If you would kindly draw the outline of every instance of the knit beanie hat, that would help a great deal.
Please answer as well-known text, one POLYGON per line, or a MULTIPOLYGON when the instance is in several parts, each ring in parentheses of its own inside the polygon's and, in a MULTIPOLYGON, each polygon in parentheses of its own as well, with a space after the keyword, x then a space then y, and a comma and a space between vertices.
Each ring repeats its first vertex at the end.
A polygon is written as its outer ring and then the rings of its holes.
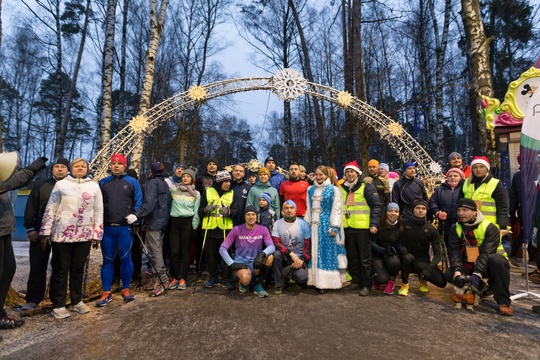
POLYGON ((259 176, 262 173, 264 173, 268 175, 270 178, 271 174, 270 171, 265 167, 263 167, 259 169, 258 174, 259 176))
POLYGON ((450 153, 448 157, 448 161, 449 161, 457 157, 458 158, 462 159, 462 155, 460 153, 456 152, 451 152, 453 153, 450 153))
POLYGON ((268 192, 264 192, 258 197, 261 198, 262 198, 267 201, 268 204, 271 204, 272 203, 271 194, 268 193, 268 192))
POLYGON ((192 180, 192 182, 195 181, 195 176, 196 176, 194 171, 190 169, 186 169, 185 171, 184 169, 183 175, 187 174, 187 175, 191 176, 192 180))
POLYGON ((288 205, 292 205, 296 210, 297 208, 297 206, 295 202, 294 201, 289 199, 290 200, 286 200, 283 204, 283 206, 287 204, 288 205))
POLYGON ((160 162, 157 161, 151 164, 151 173, 154 174, 158 174, 162 173, 165 168, 163 164, 160 162))
POLYGON ((275 160, 272 156, 270 156, 266 158, 264 162, 264 164, 265 166, 268 161, 274 161, 272 162, 276 163, 276 167, 277 166, 277 162, 275 160))
POLYGON ((351 169, 358 173, 360 175, 362 175, 362 171, 359 168, 359 166, 356 160, 354 160, 350 162, 345 164, 344 167, 344 173, 347 169, 351 169))
POLYGON ((218 164, 218 162, 216 158, 208 158, 206 161, 206 166, 210 163, 212 162, 216 164, 217 166, 218 164))
POLYGON ((471 165, 471 169, 475 164, 481 164, 487 167, 488 170, 490 170, 490 164, 488 159, 484 156, 475 156, 471 162, 470 167, 471 165))
POLYGON ((420 205, 426 206, 424 207, 428 208, 428 202, 423 199, 419 199, 421 198, 414 200, 412 203, 412 209, 420 205))
POLYGON ((376 159, 372 159, 368 161, 368 167, 371 166, 373 166, 380 167, 380 163, 376 159))
POLYGON ((111 158, 111 163, 115 162, 119 162, 123 164, 125 166, 123 167, 127 167, 127 161, 126 157, 122 154, 113 154, 111 158))
POLYGON ((225 170, 221 170, 216 173, 216 183, 220 183, 226 181, 231 181, 231 176, 229 172, 225 170))
POLYGON ((246 207, 244 211, 244 217, 247 213, 252 212, 256 214, 257 214, 257 209, 254 205, 250 205, 246 207))
POLYGON ((457 204, 457 208, 466 208, 475 211, 477 211, 477 206, 475 201, 471 199, 466 198, 462 198, 458 200, 457 204))
POLYGON ((70 167, 70 164, 68 159, 62 157, 58 157, 54 163, 53 164, 53 168, 54 166, 59 164, 64 165, 68 168, 69 171, 70 167))
POLYGON ((415 162, 409 162, 405 163, 405 164, 403 168, 403 171, 407 170, 410 167, 417 167, 417 163, 415 162))
POLYGON ((384 170, 388 172, 390 171, 389 166, 388 164, 384 163, 380 163, 380 169, 384 170))
POLYGON ((393 171, 391 172, 389 172, 388 176, 390 177, 388 178, 395 179, 399 176, 399 174, 393 171))
POLYGON ((458 168, 450 168, 445 175, 445 177, 449 177, 448 176, 450 172, 454 172, 458 173, 462 180, 463 179, 466 177, 463 171, 458 168))
POLYGON ((391 210, 395 210, 399 211, 399 206, 398 204, 394 202, 390 202, 387 206, 387 212, 391 210))
POLYGON ((127 175, 136 179, 137 181, 138 179, 138 175, 136 171, 137 170, 132 169, 128 169, 126 172, 127 175))

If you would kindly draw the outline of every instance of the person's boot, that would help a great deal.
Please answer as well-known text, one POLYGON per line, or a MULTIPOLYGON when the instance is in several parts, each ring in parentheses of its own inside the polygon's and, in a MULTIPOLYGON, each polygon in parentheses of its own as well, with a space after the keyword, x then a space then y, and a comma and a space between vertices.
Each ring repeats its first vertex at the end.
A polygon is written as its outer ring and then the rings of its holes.
POLYGON ((366 287, 362 287, 359 293, 359 296, 369 296, 371 292, 371 289, 369 287, 365 286, 366 287))

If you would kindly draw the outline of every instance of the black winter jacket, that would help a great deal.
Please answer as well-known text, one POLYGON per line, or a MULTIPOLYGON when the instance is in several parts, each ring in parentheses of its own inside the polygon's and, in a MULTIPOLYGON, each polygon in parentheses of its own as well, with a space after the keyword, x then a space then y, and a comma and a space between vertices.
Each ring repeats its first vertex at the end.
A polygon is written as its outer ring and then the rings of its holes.
POLYGON ((145 218, 144 225, 144 230, 153 230, 164 231, 166 230, 170 213, 171 201, 171 197, 169 187, 165 181, 162 174, 155 174, 150 178, 145 187, 145 191, 144 200, 142 204, 134 214, 139 218, 145 218))
POLYGON ((39 232, 41 226, 41 222, 45 211, 46 206, 52 191, 57 181, 54 177, 52 177, 35 183, 28 197, 25 209, 24 220, 24 225, 28 232, 33 231, 39 232))

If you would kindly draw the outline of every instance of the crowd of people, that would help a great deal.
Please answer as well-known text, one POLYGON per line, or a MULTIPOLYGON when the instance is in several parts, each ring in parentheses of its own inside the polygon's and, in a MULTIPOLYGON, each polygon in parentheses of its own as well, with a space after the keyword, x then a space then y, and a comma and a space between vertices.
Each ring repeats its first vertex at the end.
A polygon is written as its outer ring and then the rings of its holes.
MULTIPOLYGON (((153 278, 144 288, 153 296, 159 296, 168 290, 184 290, 200 281, 208 289, 219 284, 242 293, 252 292, 263 299, 270 291, 280 296, 293 282, 300 290, 312 285, 321 295, 338 288, 368 297, 375 288, 390 296, 395 294, 396 277, 402 277, 397 295, 408 296, 410 274, 418 274, 420 292, 429 293, 429 284, 442 288, 465 279, 478 295, 493 295, 501 315, 513 316, 509 288, 511 266, 519 266, 515 258, 521 246, 519 236, 514 239, 509 257, 503 246, 510 225, 518 225, 524 215, 521 210, 521 193, 510 192, 510 199, 501 181, 492 176, 488 159, 483 156, 475 156, 466 166, 460 154, 454 151, 449 157, 450 166, 445 175, 446 179, 429 198, 423 182, 416 175, 417 163, 407 161, 399 173, 375 159, 370 159, 365 176, 355 160, 343 165, 343 179, 337 180, 337 170, 321 164, 309 175, 303 165, 293 162, 288 166, 288 179, 278 171, 275 159, 269 156, 257 173, 247 172, 243 165, 234 165, 230 171, 219 168, 217 160, 209 158, 199 176, 196 169, 179 163, 167 177, 163 163, 154 162, 143 189, 123 154, 114 154, 110 161, 111 175, 96 183, 89 175, 87 161, 79 158, 72 161, 59 157, 52 165, 52 177, 34 184, 28 199, 24 222, 30 242, 30 270, 23 312, 36 308, 45 297, 47 260, 52 251, 50 293, 55 318, 68 318, 71 312, 87 313, 91 310, 82 298, 84 268, 91 247, 101 247, 103 261, 101 269, 102 295, 94 305, 104 307, 113 300, 112 287, 115 276, 122 282, 121 298, 126 303, 135 300, 130 288, 131 279, 141 279, 141 245, 147 255, 153 278), (195 267, 195 282, 188 282, 188 275, 195 267), (71 306, 66 309, 68 279, 71 306), (203 280, 203 270, 207 271, 208 277, 203 280)), ((38 171, 45 167, 46 158, 40 158, 5 181, 0 181, 0 201, 3 222, 0 226, 0 329, 21 326, 24 321, 8 316, 3 306, 15 269, 11 238, 15 222, 6 192, 27 185, 38 171)), ((540 226, 540 182, 534 218, 536 228, 540 226)), ((529 247, 530 257, 540 263, 536 249, 529 247)), ((540 283, 538 267, 529 278, 540 283)))

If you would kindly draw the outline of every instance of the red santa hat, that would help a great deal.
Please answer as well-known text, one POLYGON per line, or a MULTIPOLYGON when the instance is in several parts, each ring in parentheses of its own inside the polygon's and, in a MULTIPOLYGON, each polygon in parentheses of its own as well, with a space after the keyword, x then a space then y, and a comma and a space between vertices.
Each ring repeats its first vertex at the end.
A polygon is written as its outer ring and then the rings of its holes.
POLYGON ((350 162, 345 164, 344 167, 344 172, 348 169, 352 169, 358 173, 360 175, 362 175, 362 171, 359 168, 359 166, 356 160, 354 160, 350 162))
POLYGON ((471 162, 470 167, 471 165, 471 169, 475 164, 481 164, 487 167, 488 170, 490 170, 490 164, 488 159, 484 156, 475 156, 471 162))

